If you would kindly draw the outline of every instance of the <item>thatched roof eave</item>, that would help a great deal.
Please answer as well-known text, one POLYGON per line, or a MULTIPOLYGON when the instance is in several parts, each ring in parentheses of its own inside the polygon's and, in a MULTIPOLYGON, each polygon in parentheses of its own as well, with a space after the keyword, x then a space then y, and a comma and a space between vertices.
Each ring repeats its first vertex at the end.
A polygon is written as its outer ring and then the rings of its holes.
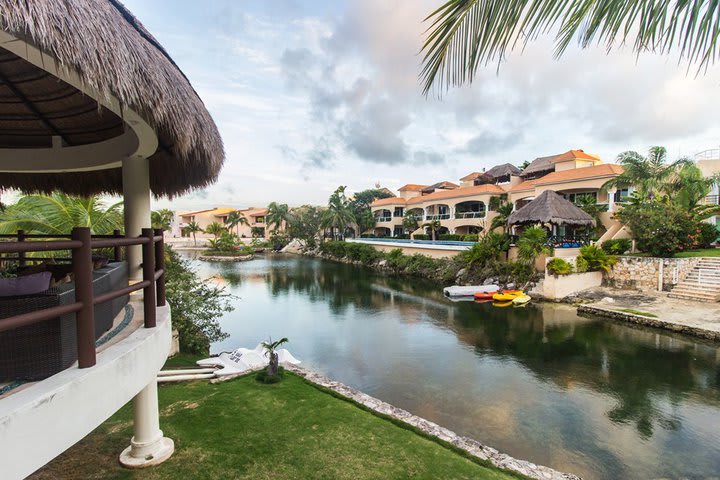
MULTIPOLYGON (((223 143, 218 130, 210 114, 187 79, 167 53, 134 16, 118 0, 91 0, 19 2, 11 0, 0 0, 0 29, 53 57, 62 70, 75 72, 89 91, 98 92, 97 100, 103 102, 114 97, 122 108, 134 110, 154 129, 159 141, 159 148, 150 157, 150 188, 156 196, 174 196, 215 183, 225 158, 223 143)), ((0 173, 0 188, 15 188, 28 192, 46 192, 58 190, 81 195, 122 192, 122 176, 119 168, 92 171, 59 173, 0 173)))

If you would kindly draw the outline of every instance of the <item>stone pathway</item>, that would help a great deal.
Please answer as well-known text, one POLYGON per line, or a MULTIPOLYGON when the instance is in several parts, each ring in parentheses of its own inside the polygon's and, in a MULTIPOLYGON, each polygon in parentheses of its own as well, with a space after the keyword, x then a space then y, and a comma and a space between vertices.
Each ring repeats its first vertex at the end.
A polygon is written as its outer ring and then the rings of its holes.
POLYGON ((480 459, 488 461, 496 467, 513 471, 534 479, 543 480, 582 480, 578 476, 568 473, 563 473, 544 466, 538 465, 509 456, 470 438, 460 436, 454 432, 438 425, 343 384, 301 367, 287 364, 285 368, 303 377, 310 382, 331 390, 360 404, 373 411, 388 416, 417 428, 429 435, 449 443, 480 459))
POLYGON ((578 313, 600 315, 696 336, 720 342, 720 303, 708 303, 674 298, 670 298, 667 293, 658 293, 630 292, 626 290, 618 290, 606 288, 597 288, 579 293, 575 298, 582 301, 591 301, 578 307, 578 313), (630 309, 655 315, 655 317, 621 311, 625 309, 630 309))

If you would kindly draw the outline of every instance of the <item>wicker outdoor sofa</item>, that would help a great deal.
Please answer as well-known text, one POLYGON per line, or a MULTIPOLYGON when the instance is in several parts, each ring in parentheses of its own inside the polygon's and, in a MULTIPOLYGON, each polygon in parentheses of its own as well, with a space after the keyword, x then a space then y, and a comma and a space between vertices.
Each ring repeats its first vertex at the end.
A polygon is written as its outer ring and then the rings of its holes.
MULTIPOLYGON (((73 313, 34 324, 0 333, 0 381, 29 380, 42 380, 71 366, 77 359, 75 314, 73 313)), ((8 317, 41 309, 70 304, 75 301, 74 283, 67 283, 38 294, 8 297, 0 297, 0 323, 8 317)), ((128 268, 126 262, 116 262, 93 271, 93 293, 97 295, 128 286, 128 268)), ((128 295, 94 306, 95 330, 95 339, 99 338, 112 327, 113 320, 128 302, 128 295)))

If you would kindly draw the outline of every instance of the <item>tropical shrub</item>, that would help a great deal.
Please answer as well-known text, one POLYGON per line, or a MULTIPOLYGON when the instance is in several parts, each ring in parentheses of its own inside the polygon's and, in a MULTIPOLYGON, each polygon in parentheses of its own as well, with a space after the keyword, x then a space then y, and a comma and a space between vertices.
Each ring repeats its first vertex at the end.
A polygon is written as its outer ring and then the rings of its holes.
POLYGON ((680 206, 671 203, 658 200, 653 200, 635 204, 630 204, 617 213, 618 219, 631 230, 636 241, 636 247, 641 251, 657 257, 672 257, 675 253, 685 250, 691 246, 697 229, 698 223, 693 214, 680 206))
POLYGON ((407 264, 407 256, 405 256, 400 248, 396 248, 385 254, 386 266, 394 272, 397 273, 404 269, 407 264))
POLYGON ((580 254, 578 258, 582 258, 584 262, 583 266, 585 271, 601 271, 608 272, 611 268, 611 267, 617 263, 617 257, 614 255, 610 255, 596 245, 587 245, 580 248, 580 254))
POLYGON ((223 231, 217 239, 208 239, 209 253, 239 253, 240 241, 236 234, 223 231))
POLYGON ((203 355, 208 355, 210 343, 227 338, 228 334, 222 331, 217 319, 227 312, 232 311, 233 307, 230 302, 230 297, 223 289, 210 282, 203 281, 189 263, 166 245, 166 299, 172 310, 172 319, 173 327, 178 330, 180 347, 181 352, 203 355))
POLYGON ((539 226, 533 226, 524 230, 520 236, 516 244, 519 258, 528 263, 533 263, 536 258, 542 254, 550 254, 552 250, 547 246, 548 240, 548 234, 546 230, 539 226))
POLYGON ((621 255, 629 251, 632 247, 632 239, 612 239, 606 241, 602 243, 601 247, 606 253, 614 255, 621 255))
POLYGON ((431 238, 431 236, 426 234, 418 234, 414 235, 414 237, 415 240, 430 240, 431 238))
POLYGON ((709 248, 718 238, 719 234, 716 226, 706 222, 699 222, 694 236, 693 234, 693 239, 692 246, 695 248, 709 248))
POLYGON ((462 241, 463 237, 463 235, 457 234, 443 234, 439 235, 439 240, 444 241, 462 241))
POLYGON ((495 259, 503 252, 508 250, 509 246, 509 237, 505 234, 490 232, 468 250, 457 255, 459 262, 468 268, 470 268, 476 265, 482 267, 491 260, 495 259))
POLYGON ((346 248, 348 244, 344 241, 333 240, 322 243, 320 247, 320 251, 324 254, 329 255, 335 258, 339 259, 345 257, 347 253, 346 248))
POLYGON ((462 236, 462 241, 471 242, 478 242, 479 240, 479 234, 467 234, 462 236))
POLYGON ((551 259, 546 266, 548 273, 555 275, 567 275, 573 273, 573 265, 569 262, 562 258, 555 257, 551 259))
POLYGON ((345 256, 350 260, 355 261, 359 261, 365 265, 371 265, 381 258, 382 258, 383 254, 370 245, 361 243, 347 243, 345 247, 345 256))

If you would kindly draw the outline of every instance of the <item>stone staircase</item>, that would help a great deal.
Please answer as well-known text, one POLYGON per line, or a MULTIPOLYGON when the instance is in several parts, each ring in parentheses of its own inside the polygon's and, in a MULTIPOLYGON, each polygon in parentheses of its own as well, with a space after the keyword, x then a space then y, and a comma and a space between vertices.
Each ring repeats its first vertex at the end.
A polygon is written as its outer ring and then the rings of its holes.
POLYGON ((709 302, 716 302, 720 301, 720 257, 716 258, 702 258, 692 271, 688 274, 686 278, 675 286, 670 293, 669 297, 691 300, 709 302))

